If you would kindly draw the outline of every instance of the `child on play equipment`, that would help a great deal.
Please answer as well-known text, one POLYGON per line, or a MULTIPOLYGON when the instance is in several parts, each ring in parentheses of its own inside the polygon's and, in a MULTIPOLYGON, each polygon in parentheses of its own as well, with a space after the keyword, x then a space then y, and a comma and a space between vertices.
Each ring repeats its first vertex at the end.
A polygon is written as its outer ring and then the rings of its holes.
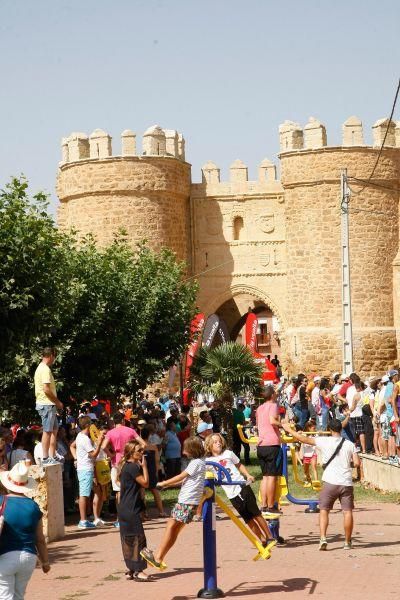
POLYGON ((247 482, 247 485, 223 486, 224 491, 234 507, 254 534, 259 538, 264 547, 273 547, 276 543, 265 520, 262 516, 254 494, 249 484, 254 482, 254 478, 240 462, 240 459, 231 451, 227 449, 226 442, 222 435, 217 433, 211 435, 206 439, 205 444, 206 458, 210 458, 225 468, 230 474, 233 481, 247 482))
MULTIPOLYGON (((304 474, 306 481, 303 487, 312 487, 312 480, 316 481, 318 480, 317 465, 317 455, 316 450, 314 445, 302 444, 303 464, 304 474), (310 465, 313 473, 313 478, 311 478, 310 473, 310 465)), ((306 423, 304 428, 304 432, 310 432, 316 430, 316 425, 314 421, 311 420, 306 423)))
POLYGON ((163 561, 167 553, 175 543, 178 536, 186 524, 191 522, 201 501, 203 495, 206 466, 204 459, 204 450, 202 441, 198 438, 189 438, 184 441, 183 449, 183 453, 190 461, 183 472, 167 480, 158 483, 157 488, 161 489, 183 483, 178 498, 178 500, 171 512, 171 516, 167 523, 167 526, 158 549, 154 552, 148 548, 144 548, 141 552, 141 556, 152 566, 161 570, 165 569, 166 566, 163 561))

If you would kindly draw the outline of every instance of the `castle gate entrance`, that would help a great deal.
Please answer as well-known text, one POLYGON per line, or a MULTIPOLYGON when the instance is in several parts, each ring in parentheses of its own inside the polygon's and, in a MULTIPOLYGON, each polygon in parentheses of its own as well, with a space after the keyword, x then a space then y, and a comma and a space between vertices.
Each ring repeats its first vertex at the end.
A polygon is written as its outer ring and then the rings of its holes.
POLYGON ((272 359, 276 353, 280 361, 283 353, 282 348, 283 331, 281 323, 279 318, 267 303, 247 293, 240 293, 229 298, 213 311, 226 323, 231 339, 240 343, 245 343, 245 324, 248 313, 252 312, 257 315, 258 323, 257 336, 258 350, 261 354, 266 355, 270 354, 272 359))

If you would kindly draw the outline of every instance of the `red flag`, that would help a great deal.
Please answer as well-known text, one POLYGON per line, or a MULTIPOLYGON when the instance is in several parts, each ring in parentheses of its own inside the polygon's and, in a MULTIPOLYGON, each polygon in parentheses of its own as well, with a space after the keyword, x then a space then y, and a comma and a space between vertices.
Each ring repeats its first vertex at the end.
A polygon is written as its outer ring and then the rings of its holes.
POLYGON ((257 344, 257 337, 258 319, 254 313, 248 313, 246 321, 245 330, 245 335, 246 345, 249 346, 252 352, 257 352, 258 349, 257 344))
MULTIPOLYGON (((193 362, 195 356, 201 343, 201 333, 203 329, 205 322, 205 317, 204 313, 198 313, 193 319, 190 326, 191 336, 192 340, 186 353, 184 382, 187 382, 190 376, 190 368, 193 362)), ((189 391, 185 388, 183 391, 183 400, 184 404, 190 404, 189 391)))

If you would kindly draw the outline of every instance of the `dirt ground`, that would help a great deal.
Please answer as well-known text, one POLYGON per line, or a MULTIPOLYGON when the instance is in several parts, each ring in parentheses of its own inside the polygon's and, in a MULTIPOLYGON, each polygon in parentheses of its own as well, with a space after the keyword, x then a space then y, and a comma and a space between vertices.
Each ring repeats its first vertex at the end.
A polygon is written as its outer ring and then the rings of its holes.
MULTIPOLYGON (((256 551, 235 525, 226 517, 217 521, 218 584, 228 597, 240 599, 256 596, 270 600, 281 598, 283 592, 293 599, 322 596, 327 600, 340 597, 366 600, 375 598, 384 591, 385 598, 398 595, 400 543, 400 506, 392 504, 366 504, 355 509, 354 549, 343 551, 342 518, 340 511, 333 511, 328 535, 329 543, 327 552, 318 552, 318 516, 305 514, 300 507, 291 505, 285 508, 281 523, 281 532, 287 540, 287 546, 275 548, 269 561, 252 561, 256 551)), ((78 530, 73 526, 68 526, 66 538, 50 545, 50 558, 53 567, 47 576, 37 569, 28 587, 26 600, 70 600, 79 598, 108 600, 132 596, 144 600, 157 598, 161 600, 187 600, 195 598, 203 585, 202 552, 202 523, 192 523, 187 527, 167 558, 168 570, 160 573, 152 569, 155 581, 147 583, 126 581, 118 531, 111 527, 87 532, 78 530)), ((165 522, 162 518, 144 523, 149 547, 154 547, 160 538, 165 522)))

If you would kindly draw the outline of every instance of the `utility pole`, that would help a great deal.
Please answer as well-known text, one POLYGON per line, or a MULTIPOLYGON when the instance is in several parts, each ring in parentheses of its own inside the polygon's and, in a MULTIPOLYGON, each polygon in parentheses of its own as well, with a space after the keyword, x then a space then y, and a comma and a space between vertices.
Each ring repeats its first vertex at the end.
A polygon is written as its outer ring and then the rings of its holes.
POLYGON ((353 349, 352 326, 351 296, 350 273, 349 238, 349 209, 350 191, 347 181, 347 169, 343 169, 341 173, 341 229, 342 251, 342 329, 343 361, 343 373, 350 374, 353 370, 353 349))

